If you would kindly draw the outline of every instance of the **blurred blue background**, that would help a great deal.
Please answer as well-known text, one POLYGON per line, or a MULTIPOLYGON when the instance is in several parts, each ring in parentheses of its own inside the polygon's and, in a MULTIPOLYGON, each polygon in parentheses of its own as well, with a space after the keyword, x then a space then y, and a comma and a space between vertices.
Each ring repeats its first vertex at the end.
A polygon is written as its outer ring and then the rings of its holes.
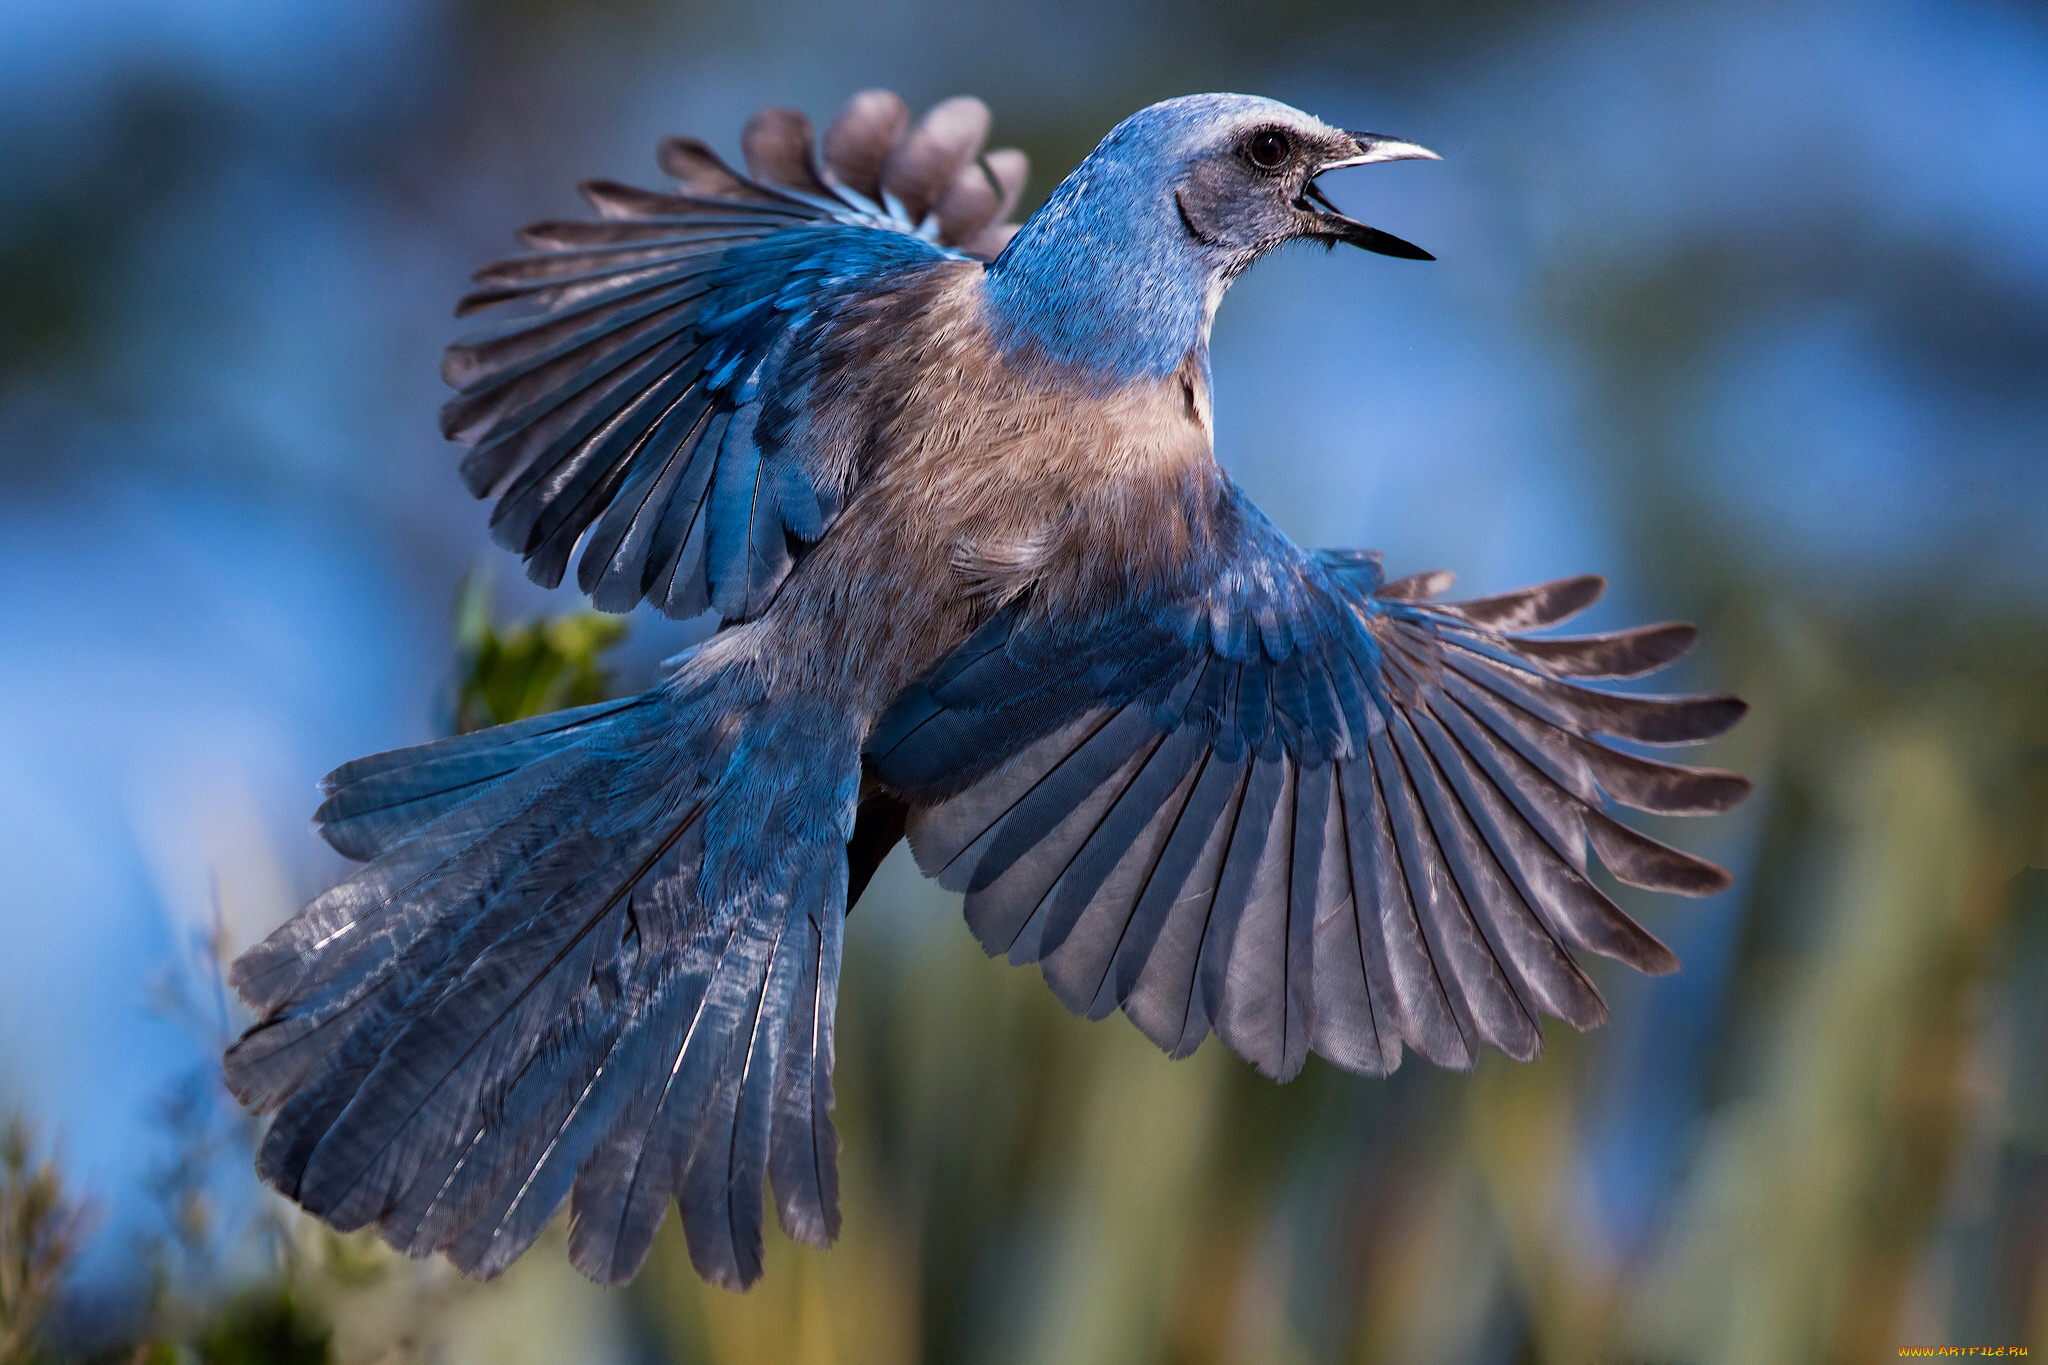
MULTIPOLYGON (((398 1340, 446 1358, 757 1360, 1868 1360, 1909 1344, 2048 1345, 2047 891, 2048 698, 2048 8, 2020 3, 1127 3, 772 0, 747 7, 652 0, 17 0, 0 7, 0 1056, 0 1105, 30 1114, 97 1215, 73 1272, 60 1341, 138 1321, 171 1179, 203 1192, 212 1214, 181 1311, 276 1272, 243 1230, 268 1218, 341 1344, 398 1340), (871 84, 925 103, 975 92, 1033 161, 1032 203, 1119 117, 1152 100, 1206 88, 1252 91, 1434 147, 1446 158, 1330 177, 1338 203, 1439 255, 1435 266, 1301 250, 1264 262, 1232 291, 1214 335, 1219 455, 1284 528, 1306 543, 1382 547, 1391 573, 1451 566, 1474 593, 1591 569, 1616 582, 1593 625, 1687 616, 1707 631, 1684 684, 1743 690, 1757 712, 1708 758, 1758 777, 1759 795, 1735 817, 1667 833, 1737 868, 1736 889, 1704 903, 1635 906, 1687 964, 1654 984, 1605 971, 1614 1023, 1585 1040, 1555 1028, 1543 1061, 1365 1082, 1320 1065, 1282 1091, 1215 1049, 1170 1065, 1123 1023, 1071 1021, 1030 974, 980 960, 951 901, 893 862, 852 919, 841 1021, 849 1236, 825 1257, 776 1241, 766 1284, 745 1300, 699 1289, 669 1242, 634 1292, 607 1296, 573 1279, 546 1246, 490 1291, 384 1265, 374 1303, 330 1271, 374 1251, 322 1244, 254 1194, 231 1118, 180 1109, 225 1028, 205 993, 210 925, 240 948, 337 874, 307 823, 317 777, 346 758, 428 738, 449 720, 456 581, 473 562, 496 568, 501 614, 572 611, 492 550, 432 423, 452 299, 520 222, 572 212, 579 177, 655 183, 654 141, 691 131, 733 155, 744 117, 766 102, 830 113, 871 84)), ((613 661, 620 688, 638 688, 696 629, 641 616, 613 661)))

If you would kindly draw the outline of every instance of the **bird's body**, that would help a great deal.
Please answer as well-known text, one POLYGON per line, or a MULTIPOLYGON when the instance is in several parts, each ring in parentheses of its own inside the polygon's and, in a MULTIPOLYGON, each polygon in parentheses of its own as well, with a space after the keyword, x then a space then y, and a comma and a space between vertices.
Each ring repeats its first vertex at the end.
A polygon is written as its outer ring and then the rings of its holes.
POLYGON ((745 658, 786 687, 821 696, 870 724, 902 690, 963 641, 999 606, 1033 590, 1043 611, 1079 614, 1187 579, 1202 554, 1225 482, 1210 450, 1206 379, 1195 359, 1162 379, 1141 376, 1078 394, 1066 370, 1031 354, 1004 353, 991 335, 980 267, 950 263, 933 267, 930 286, 892 296, 877 320, 896 345, 854 358, 825 349, 821 364, 851 377, 831 400, 833 409, 864 429, 866 469, 830 532, 805 554, 761 616, 715 636, 680 677, 745 658))
POLYGON ((1596 736, 1688 744, 1734 723, 1734 699, 1616 696, 1568 680, 1642 675, 1685 652, 1690 627, 1529 640, 1598 595, 1594 578, 1440 606, 1441 575, 1385 582, 1376 556, 1295 548, 1222 473, 1212 451, 1207 333, 1227 283, 1267 249, 1300 238, 1417 257, 1423 252, 1336 213, 1314 184, 1326 169, 1428 153, 1241 95, 1155 104, 1118 126, 1013 237, 994 225, 1022 182, 1016 153, 977 155, 987 111, 951 100, 910 130, 900 101, 870 91, 827 132, 821 171, 802 116, 769 110, 746 131, 747 179, 691 141, 663 145, 678 194, 586 186, 601 219, 530 228, 534 253, 484 271, 471 307, 523 298, 533 310, 450 349, 445 430, 466 445, 471 490, 498 497, 494 532, 551 583, 581 545, 578 580, 602 607, 719 614, 723 627, 646 694, 357 761, 331 774, 318 818, 330 842, 366 866, 237 962, 234 981, 261 1018, 228 1055, 229 1081, 252 1107, 279 1109, 258 1161, 267 1180, 341 1228, 374 1223, 394 1245, 495 1274, 573 1197, 572 1259, 602 1281, 631 1276, 673 1198, 701 1274, 742 1287, 759 1275, 765 1177, 790 1235, 823 1245, 838 1231, 830 1038, 843 918, 885 852, 906 834, 923 869, 959 891, 984 946, 1041 967, 1064 1002, 1096 1017, 1120 1008, 1164 1049, 1184 1056, 1212 1032, 1274 1077, 1295 1075, 1310 1051, 1370 1075, 1392 1071, 1406 1048, 1464 1067, 1482 1042, 1531 1057, 1545 1012, 1586 1028, 1606 1014, 1572 947, 1667 971, 1676 962, 1590 881, 1588 847, 1622 881, 1698 895, 1726 874, 1615 822, 1606 800, 1671 814, 1724 810, 1747 789, 1734 775, 1650 762, 1596 736))

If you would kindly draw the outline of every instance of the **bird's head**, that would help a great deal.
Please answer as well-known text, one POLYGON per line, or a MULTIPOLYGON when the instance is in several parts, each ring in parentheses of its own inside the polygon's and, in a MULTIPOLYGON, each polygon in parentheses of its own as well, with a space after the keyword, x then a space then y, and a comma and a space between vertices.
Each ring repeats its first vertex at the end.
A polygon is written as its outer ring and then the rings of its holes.
POLYGON ((1223 287, 1263 254, 1292 240, 1350 244, 1385 255, 1430 261, 1429 252, 1338 212, 1316 183, 1326 171, 1387 161, 1438 158, 1422 146, 1381 135, 1343 130, 1277 101, 1236 94, 1202 94, 1167 100, 1139 111, 1118 124, 1054 191, 990 268, 990 287, 1006 336, 1028 341, 1054 359, 1116 375, 1169 372, 1190 348, 1203 346, 1223 287))
POLYGON ((1184 97, 1156 104, 1130 117, 1106 138, 1096 155, 1157 188, 1180 230, 1231 276, 1274 247, 1296 239, 1354 245, 1380 254, 1422 260, 1434 258, 1421 248, 1342 214, 1324 195, 1316 180, 1327 171, 1388 161, 1437 158, 1435 153, 1413 143, 1372 133, 1342 130, 1278 101, 1243 95, 1214 94, 1184 97))

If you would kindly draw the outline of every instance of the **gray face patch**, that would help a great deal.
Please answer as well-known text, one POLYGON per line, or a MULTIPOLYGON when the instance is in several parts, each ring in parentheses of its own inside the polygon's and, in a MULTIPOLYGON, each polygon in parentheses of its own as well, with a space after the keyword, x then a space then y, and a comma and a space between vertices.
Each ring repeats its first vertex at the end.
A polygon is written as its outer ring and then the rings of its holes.
POLYGON ((1434 259, 1422 249, 1341 214, 1315 183, 1325 171, 1400 159, 1435 159, 1435 154, 1415 144, 1374 134, 1344 132, 1279 105, 1234 118, 1216 120, 1188 156, 1171 198, 1183 228, 1205 250, 1215 254, 1225 277, 1234 277, 1265 252, 1296 238, 1355 245, 1378 253, 1413 259, 1434 259))

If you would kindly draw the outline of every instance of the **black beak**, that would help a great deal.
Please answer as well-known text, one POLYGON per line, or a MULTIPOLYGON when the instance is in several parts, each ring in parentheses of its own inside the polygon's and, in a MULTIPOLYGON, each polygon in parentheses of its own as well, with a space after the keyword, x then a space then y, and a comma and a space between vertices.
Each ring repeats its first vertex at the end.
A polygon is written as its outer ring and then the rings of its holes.
MULTIPOLYGON (((1311 178, 1296 205, 1315 216, 1316 228, 1310 235, 1322 241, 1347 243, 1386 256, 1424 261, 1436 259, 1431 253, 1402 239, 1353 219, 1339 212, 1311 178)), ((1417 144, 1364 132, 1349 132, 1357 150, 1355 154, 1327 162, 1317 172, 1382 162, 1413 159, 1441 160, 1437 154, 1417 144)))

